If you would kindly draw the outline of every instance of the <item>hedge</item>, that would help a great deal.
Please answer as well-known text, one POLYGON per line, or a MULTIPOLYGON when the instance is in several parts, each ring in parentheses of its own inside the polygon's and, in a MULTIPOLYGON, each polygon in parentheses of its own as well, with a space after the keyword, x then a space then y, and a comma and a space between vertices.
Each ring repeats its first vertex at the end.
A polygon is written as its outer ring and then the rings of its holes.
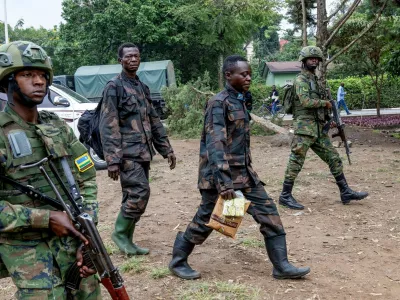
MULTIPOLYGON (((368 76, 363 77, 348 77, 344 79, 336 79, 328 80, 328 85, 331 89, 332 95, 336 100, 337 90, 341 83, 343 81, 346 94, 345 97, 346 103, 349 109, 357 109, 376 108, 377 94, 375 87, 372 82, 371 78, 368 76)), ((400 107, 400 79, 396 78, 388 78, 386 75, 381 92, 381 100, 380 107, 383 108, 400 107)), ((251 85, 251 90, 253 98, 254 107, 259 107, 263 99, 268 98, 272 88, 262 83, 257 83, 251 85)), ((284 91, 282 87, 278 87, 277 89, 282 100, 284 91)))

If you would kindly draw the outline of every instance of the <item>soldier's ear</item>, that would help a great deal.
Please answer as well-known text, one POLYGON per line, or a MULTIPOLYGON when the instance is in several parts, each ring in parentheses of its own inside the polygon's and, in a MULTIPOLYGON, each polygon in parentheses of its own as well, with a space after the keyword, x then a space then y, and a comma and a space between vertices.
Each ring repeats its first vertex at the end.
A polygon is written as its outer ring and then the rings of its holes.
POLYGON ((230 80, 231 79, 232 73, 230 71, 226 71, 224 75, 224 76, 226 80, 230 80))

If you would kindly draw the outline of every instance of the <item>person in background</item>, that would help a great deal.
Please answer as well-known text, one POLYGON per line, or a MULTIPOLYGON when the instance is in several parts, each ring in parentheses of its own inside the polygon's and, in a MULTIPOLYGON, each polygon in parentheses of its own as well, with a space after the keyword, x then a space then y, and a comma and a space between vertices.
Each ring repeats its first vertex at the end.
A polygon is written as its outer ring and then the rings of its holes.
POLYGON ((277 106, 279 103, 279 93, 276 89, 276 87, 274 84, 272 87, 272 90, 270 94, 270 99, 272 100, 271 105, 271 112, 274 116, 276 114, 276 110, 277 106))
POLYGON ((324 93, 315 71, 324 57, 320 48, 313 46, 307 46, 302 49, 299 56, 299 60, 302 64, 301 72, 296 77, 294 82, 296 93, 296 97, 293 104, 293 117, 294 135, 291 144, 291 151, 284 179, 283 188, 279 198, 279 203, 283 206, 293 209, 301 210, 305 208, 293 197, 292 192, 295 180, 302 169, 305 161, 308 150, 311 149, 328 165, 331 173, 334 177, 339 190, 342 204, 346 205, 355 200, 362 200, 368 196, 368 192, 358 192, 354 191, 348 186, 347 181, 343 172, 343 164, 339 154, 332 144, 328 135, 329 127, 326 131, 326 125, 330 125, 329 120, 331 119, 330 110, 332 107, 331 103, 323 97, 324 93))
POLYGON ((338 89, 337 94, 337 102, 339 112, 341 107, 346 111, 347 115, 349 115, 351 114, 350 111, 349 111, 345 101, 345 96, 346 92, 344 90, 344 83, 342 82, 338 89))
POLYGON ((151 160, 156 153, 155 148, 167 160, 171 170, 175 168, 176 158, 166 132, 155 109, 152 104, 149 88, 140 80, 136 73, 140 64, 140 52, 137 46, 131 43, 123 43, 118 50, 118 60, 122 67, 122 72, 107 84, 104 90, 100 115, 100 131, 103 148, 104 156, 108 166, 108 176, 114 180, 120 179, 122 190, 122 205, 115 223, 115 228, 111 238, 123 253, 130 255, 147 255, 150 249, 142 248, 133 242, 133 236, 136 226, 146 209, 150 196, 149 173, 151 160))

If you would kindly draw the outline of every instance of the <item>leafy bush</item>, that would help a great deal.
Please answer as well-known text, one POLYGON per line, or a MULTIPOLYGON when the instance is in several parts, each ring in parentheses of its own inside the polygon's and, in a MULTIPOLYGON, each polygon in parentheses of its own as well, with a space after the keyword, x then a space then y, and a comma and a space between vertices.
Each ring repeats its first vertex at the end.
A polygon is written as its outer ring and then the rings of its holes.
POLYGON ((166 101, 168 108, 171 113, 167 120, 167 124, 170 134, 182 138, 196 138, 200 137, 203 123, 203 114, 205 106, 208 100, 212 95, 210 87, 210 82, 211 80, 208 73, 205 73, 204 78, 198 78, 195 82, 177 87, 175 86, 167 88, 163 88, 162 93, 163 96, 166 101))
MULTIPOLYGON (((351 109, 376 108, 376 100, 377 102, 376 90, 371 78, 368 76, 363 77, 349 77, 342 79, 327 80, 331 89, 332 95, 336 100, 337 89, 342 81, 344 84, 344 88, 346 93, 345 98, 347 106, 351 109)), ((400 107, 400 99, 398 96, 400 93, 400 78, 385 77, 382 89, 380 108, 400 107)))

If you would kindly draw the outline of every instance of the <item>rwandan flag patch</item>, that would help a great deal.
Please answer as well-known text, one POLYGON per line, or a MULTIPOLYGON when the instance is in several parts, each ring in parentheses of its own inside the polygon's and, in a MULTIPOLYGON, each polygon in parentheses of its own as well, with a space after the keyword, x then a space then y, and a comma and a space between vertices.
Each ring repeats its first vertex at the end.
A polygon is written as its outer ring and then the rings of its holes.
POLYGON ((75 163, 77 167, 80 172, 84 172, 93 167, 94 165, 94 164, 90 157, 88 153, 85 154, 75 159, 75 163))

